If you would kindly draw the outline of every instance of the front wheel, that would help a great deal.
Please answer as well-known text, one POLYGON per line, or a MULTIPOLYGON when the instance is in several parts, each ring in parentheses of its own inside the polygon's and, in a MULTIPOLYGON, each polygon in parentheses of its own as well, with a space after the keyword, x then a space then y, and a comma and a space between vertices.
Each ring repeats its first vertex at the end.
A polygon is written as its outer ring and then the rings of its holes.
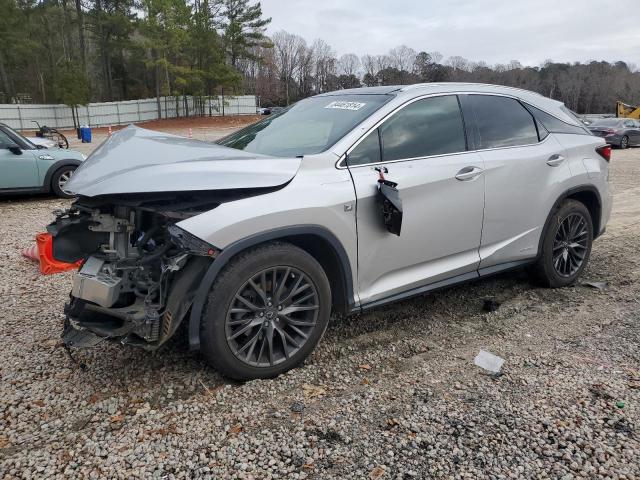
POLYGON ((202 352, 210 364, 225 376, 240 380, 274 377, 291 369, 302 363, 312 351, 322 336, 328 324, 331 307, 331 294, 328 279, 321 265, 305 251, 289 243, 270 243, 241 253, 226 266, 215 282, 209 294, 201 323, 201 338, 202 352))
POLYGON ((540 257, 530 270, 535 280, 546 286, 554 288, 568 286, 574 284, 586 266, 591 250, 593 238, 593 225, 590 213, 583 203, 573 200, 566 200, 551 217, 543 241, 540 257))
POLYGON ((51 180, 51 188, 53 192, 59 197, 64 198, 74 198, 74 194, 66 189, 66 185, 75 171, 77 167, 72 165, 70 166, 62 167, 55 172, 54 173, 51 180))

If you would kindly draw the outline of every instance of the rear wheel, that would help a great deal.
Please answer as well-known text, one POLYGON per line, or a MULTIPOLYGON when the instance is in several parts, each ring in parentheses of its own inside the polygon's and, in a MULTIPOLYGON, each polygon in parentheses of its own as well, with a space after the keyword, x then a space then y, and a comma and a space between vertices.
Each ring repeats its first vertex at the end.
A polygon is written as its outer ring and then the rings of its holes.
POLYGON ((625 149, 628 148, 629 144, 629 139, 627 135, 623 136, 620 142, 620 147, 621 149, 625 149))
POLYGON ((541 255, 530 271, 536 280, 546 286, 556 288, 574 284, 586 266, 590 254, 593 237, 593 226, 590 214, 584 204, 574 200, 566 200, 552 216, 548 225, 543 242, 541 255))
POLYGON ((54 193, 58 196, 62 198, 72 198, 76 195, 65 189, 66 185, 75 171, 77 167, 72 165, 66 166, 59 169, 53 174, 51 182, 51 188, 54 193))
POLYGON ((328 324, 331 306, 331 296, 329 282, 323 269, 315 259, 303 250, 288 243, 274 243, 258 247, 238 255, 222 272, 212 287, 201 323, 201 339, 202 351, 209 363, 226 376, 241 380, 275 377, 302 363, 319 341, 328 324))

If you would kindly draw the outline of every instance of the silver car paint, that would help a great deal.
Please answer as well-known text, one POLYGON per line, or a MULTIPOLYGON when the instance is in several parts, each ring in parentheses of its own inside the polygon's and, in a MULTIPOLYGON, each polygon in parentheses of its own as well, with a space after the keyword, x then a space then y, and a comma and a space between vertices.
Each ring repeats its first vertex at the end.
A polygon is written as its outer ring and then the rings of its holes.
POLYGON ((571 175, 564 147, 551 134, 541 142, 531 145, 480 151, 486 167, 484 174, 486 180, 485 207, 480 250, 481 261, 480 268, 528 258, 537 255, 539 238, 550 211, 559 196, 571 187, 571 175), (546 163, 551 158, 566 158, 556 166, 551 166, 546 163))
MULTIPOLYGON (((97 192, 167 191, 246 187, 249 180, 259 184, 264 176, 278 170, 276 177, 292 179, 283 189, 261 196, 230 202, 179 223, 180 227, 222 249, 254 234, 289 226, 317 224, 331 231, 343 245, 349 257, 357 300, 368 303, 421 284, 431 283, 485 266, 535 257, 542 227, 557 197, 572 187, 594 185, 600 192, 603 204, 602 227, 606 223, 611 207, 607 164, 595 154, 595 147, 604 144, 603 140, 586 135, 551 135, 544 141, 534 145, 390 162, 388 178, 397 182, 404 205, 403 234, 397 237, 380 228, 374 198, 376 177, 369 166, 347 169, 342 163, 345 153, 372 128, 407 102, 432 95, 477 93, 505 95, 520 99, 573 125, 578 125, 577 120, 560 109, 562 104, 534 93, 507 87, 472 84, 428 84, 405 87, 394 92, 395 97, 324 153, 299 159, 268 159, 262 163, 250 154, 208 145, 195 146, 195 142, 162 134, 157 138, 140 145, 139 158, 126 148, 116 152, 116 145, 107 147, 110 159, 124 163, 133 162, 132 175, 112 174, 113 166, 105 165, 102 182, 110 186, 103 190, 89 178, 85 178, 80 193, 96 196, 97 192), (233 162, 258 169, 227 176, 225 183, 217 180, 216 170, 224 164, 233 162), (486 171, 472 182, 460 182, 454 179, 455 173, 467 165, 480 166, 486 171), (554 154, 562 154, 566 159, 557 166, 549 166, 546 161, 554 154), (202 162, 194 171, 192 163, 208 158, 208 149, 216 152, 214 162, 202 162), (164 161, 149 160, 149 147, 153 144, 160 146, 152 151, 164 161), (227 162, 228 154, 239 159, 227 162), (153 185, 159 179, 162 186, 153 185)), ((78 190, 83 179, 81 167, 69 188, 78 190)), ((358 90, 335 92, 355 94, 358 90)))
POLYGON ((277 158, 245 152, 209 143, 168 134, 147 130, 131 125, 110 137, 94 151, 77 171, 67 185, 67 189, 77 194, 91 196, 125 193, 213 190, 266 187, 283 185, 294 177, 301 163, 301 158, 277 158))
POLYGON ((306 156, 297 174, 285 188, 254 198, 248 198, 232 202, 224 203, 214 209, 180 222, 178 226, 217 247, 222 249, 237 241, 261 232, 279 229, 287 226, 312 225, 320 226, 330 231, 343 246, 349 258, 350 265, 355 281, 358 268, 355 197, 353 185, 348 171, 334 168, 337 156, 326 152, 322 154, 306 156))
POLYGON ((469 181, 460 181, 455 178, 456 173, 468 166, 483 168, 483 160, 477 152, 464 153, 396 162, 382 163, 388 170, 386 178, 397 183, 400 190, 404 215, 401 236, 390 235, 380 222, 377 201, 377 173, 372 166, 355 167, 351 170, 358 200, 357 217, 359 245, 359 263, 358 287, 362 303, 372 302, 423 285, 426 278, 431 282, 476 270, 480 261, 478 250, 482 228, 485 178, 481 175, 469 181))

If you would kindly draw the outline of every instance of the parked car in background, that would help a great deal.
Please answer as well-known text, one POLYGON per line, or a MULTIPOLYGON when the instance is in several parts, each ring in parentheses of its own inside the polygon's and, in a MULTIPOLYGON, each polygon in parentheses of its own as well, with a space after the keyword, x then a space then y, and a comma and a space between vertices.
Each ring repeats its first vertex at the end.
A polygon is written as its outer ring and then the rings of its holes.
POLYGON ((44 148, 36 145, 16 131, 4 124, 0 123, 0 194, 31 193, 46 193, 51 192, 62 198, 73 198, 72 194, 65 189, 66 185, 76 169, 86 157, 82 154, 73 150, 54 148, 44 148))
POLYGON ((595 119, 588 127, 594 135, 602 137, 610 144, 623 149, 632 146, 640 146, 640 121, 632 119, 616 118, 595 119))
POLYGON ((38 148, 44 149, 55 148, 60 148, 58 143, 54 140, 48 138, 34 137, 25 137, 29 142, 33 144, 38 148))
POLYGON ((212 144, 129 127, 111 136, 78 170, 67 187, 80 196, 71 209, 60 214, 48 229, 53 236, 53 256, 62 262, 86 262, 74 277, 70 302, 66 306, 65 344, 91 347, 106 338, 156 351, 187 321, 190 347, 201 351, 209 362, 227 376, 240 379, 273 377, 300 364, 311 352, 326 330, 331 312, 354 313, 430 291, 524 266, 543 286, 560 287, 574 284, 587 264, 593 240, 605 230, 612 204, 609 183, 610 145, 590 133, 562 103, 520 89, 468 83, 437 83, 342 90, 302 100, 278 115, 272 115, 212 144))
POLYGON ((259 114, 262 115, 269 115, 282 112, 284 109, 284 107, 269 106, 271 107, 264 107, 259 109, 259 114))

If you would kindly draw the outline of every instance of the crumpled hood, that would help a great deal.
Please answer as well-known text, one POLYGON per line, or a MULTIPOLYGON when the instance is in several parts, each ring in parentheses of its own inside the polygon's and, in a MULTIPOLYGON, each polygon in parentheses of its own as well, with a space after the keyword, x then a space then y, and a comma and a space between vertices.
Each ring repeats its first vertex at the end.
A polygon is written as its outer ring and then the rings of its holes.
POLYGON ((300 166, 301 158, 280 158, 250 153, 210 143, 144 129, 131 125, 114 134, 95 150, 74 173, 66 188, 76 194, 86 196, 117 194, 209 190, 244 189, 281 186, 291 180, 300 166))

